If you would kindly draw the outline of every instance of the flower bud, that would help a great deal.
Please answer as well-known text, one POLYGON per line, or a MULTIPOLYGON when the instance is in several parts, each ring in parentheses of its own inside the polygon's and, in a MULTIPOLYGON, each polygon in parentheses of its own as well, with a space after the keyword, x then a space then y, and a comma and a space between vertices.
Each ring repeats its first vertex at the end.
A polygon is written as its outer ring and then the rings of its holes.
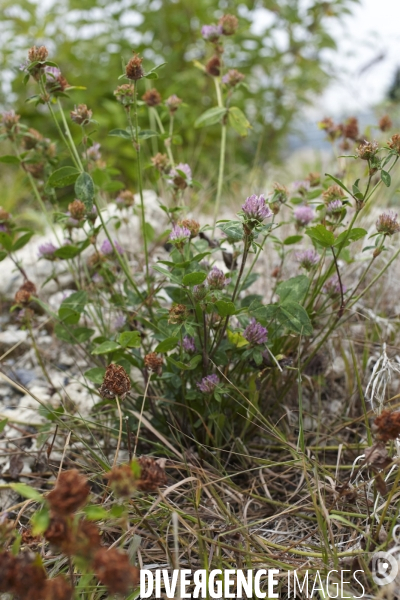
POLYGON ((124 106, 129 106, 134 104, 134 97, 135 89, 133 84, 128 83, 117 87, 115 91, 114 90, 114 95, 118 101, 124 106))
POLYGON ((162 173, 166 173, 169 169, 169 160, 167 154, 157 153, 155 156, 151 157, 151 161, 154 167, 162 173))
POLYGON ((48 51, 46 47, 44 46, 40 46, 38 47, 34 46, 29 49, 28 54, 28 60, 31 62, 35 62, 37 61, 42 62, 46 61, 46 60, 48 56, 48 51))
POLYGON ((86 213, 86 208, 83 202, 77 199, 76 198, 73 202, 68 205, 68 209, 72 218, 78 220, 78 221, 84 218, 84 217, 86 213))
POLYGON ((136 81, 144 77, 144 72, 142 67, 142 63, 143 59, 136 54, 130 60, 126 66, 126 77, 131 80, 136 81))
POLYGON ((146 91, 144 95, 143 94, 142 99, 147 105, 147 106, 152 107, 158 106, 162 101, 162 99, 160 93, 154 88, 151 89, 146 91))
POLYGON ((92 110, 88 109, 88 107, 84 104, 79 104, 81 105, 75 106, 74 110, 70 112, 70 114, 72 121, 78 124, 83 126, 88 124, 92 117, 92 110))
POLYGON ((221 62, 219 57, 218 56, 214 56, 207 62, 206 67, 206 71, 209 75, 217 77, 220 75, 221 62))
POLYGON ((386 132, 386 131, 390 130, 393 124, 391 118, 387 115, 383 115, 379 121, 379 127, 382 132, 386 132))
POLYGON ((174 94, 173 94, 165 101, 165 105, 169 108, 170 114, 173 115, 177 110, 182 103, 182 101, 179 97, 174 94))
POLYGON ((228 36, 233 35, 237 30, 239 25, 238 20, 236 16, 230 14, 226 14, 219 19, 218 24, 221 28, 223 35, 228 36))

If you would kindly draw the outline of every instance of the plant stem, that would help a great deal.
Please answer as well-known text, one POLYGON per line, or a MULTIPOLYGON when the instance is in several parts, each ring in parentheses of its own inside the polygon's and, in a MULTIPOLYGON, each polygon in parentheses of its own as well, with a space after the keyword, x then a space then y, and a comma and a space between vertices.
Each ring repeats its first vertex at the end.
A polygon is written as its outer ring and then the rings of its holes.
POLYGON ((130 108, 127 112, 129 125, 130 127, 133 144, 137 155, 137 166, 138 178, 139 192, 141 203, 141 218, 143 242, 145 255, 146 277, 148 286, 149 288, 149 269, 148 252, 146 230, 146 225, 145 210, 143 196, 143 189, 141 163, 141 149, 139 139, 138 113, 137 104, 137 90, 138 82, 136 82, 134 93, 134 108, 135 128, 133 128, 130 112, 130 108))
MULTIPOLYGON (((220 153, 219 168, 217 188, 217 192, 214 210, 214 215, 212 235, 214 236, 215 228, 220 206, 222 192, 224 173, 225 164, 226 144, 226 132, 227 128, 224 115, 224 118, 221 129, 221 138, 220 153)), ((219 81, 219 79, 215 77, 214 79, 216 91, 218 105, 221 109, 223 106, 222 96, 219 81)))
POLYGON ((83 172, 84 170, 80 157, 73 139, 67 122, 65 116, 61 103, 59 99, 57 99, 57 102, 62 120, 64 125, 65 133, 69 142, 72 153, 75 158, 77 164, 80 171, 83 172))
MULTIPOLYGON (((154 115, 157 122, 159 128, 162 134, 165 134, 165 129, 159 115, 157 111, 154 107, 151 107, 151 113, 154 115)), ((174 167, 174 161, 171 149, 169 143, 168 144, 166 139, 164 143, 168 156, 169 159, 172 167, 174 167)))

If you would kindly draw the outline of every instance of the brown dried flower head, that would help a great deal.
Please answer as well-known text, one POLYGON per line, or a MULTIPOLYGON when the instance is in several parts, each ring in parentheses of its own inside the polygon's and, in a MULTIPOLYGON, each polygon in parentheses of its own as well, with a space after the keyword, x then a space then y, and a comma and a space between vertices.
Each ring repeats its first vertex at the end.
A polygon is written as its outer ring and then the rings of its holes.
POLYGON ((0 208, 0 223, 3 223, 9 220, 11 215, 1 207, 0 208))
POLYGON ((88 108, 86 104, 80 104, 74 107, 74 110, 70 111, 71 120, 79 125, 83 126, 88 124, 92 117, 92 110, 88 108))
POLYGON ((170 114, 174 114, 178 109, 182 103, 182 99, 180 99, 177 95, 173 94, 165 101, 165 105, 169 108, 170 114))
POLYGON ((388 145, 391 149, 396 151, 396 153, 400 155, 400 134, 394 134, 390 139, 388 142, 388 145))
POLYGON ((171 324, 176 324, 185 322, 187 318, 187 309, 185 305, 181 304, 174 304, 169 310, 169 317, 168 322, 171 324))
POLYGON ((62 575, 57 577, 46 581, 44 593, 44 600, 72 600, 73 596, 73 590, 70 584, 66 580, 62 575))
POLYGON ((40 46, 38 47, 34 46, 29 49, 28 54, 28 60, 31 62, 37 62, 35 61, 44 62, 47 60, 48 55, 48 51, 46 47, 44 46, 40 46))
POLYGON ((19 289, 16 293, 14 299, 16 304, 21 305, 25 305, 29 304, 32 296, 36 294, 36 287, 34 283, 30 281, 25 281, 23 285, 19 289))
POLYGON ((132 469, 130 464, 125 464, 114 468, 106 475, 110 487, 116 496, 128 498, 132 497, 137 488, 136 484, 137 478, 132 469))
POLYGON ((76 556, 79 556, 86 559, 90 559, 101 545, 101 537, 99 528, 96 524, 83 518, 74 524, 74 529, 72 553, 76 556))
POLYGON ((130 378, 122 366, 114 364, 111 364, 107 367, 103 382, 99 390, 100 397, 112 399, 118 396, 122 401, 129 392, 131 388, 130 378))
POLYGON ((11 591, 24 600, 42 600, 46 582, 46 574, 42 566, 38 562, 35 555, 31 553, 25 553, 17 556, 16 561, 16 575, 13 587, 11 591))
POLYGON ((36 179, 42 179, 44 175, 45 169, 45 164, 42 162, 22 162, 21 165, 25 171, 29 173, 36 179))
POLYGON ((162 101, 161 95, 160 94, 157 89, 153 88, 148 90, 147 90, 143 96, 142 95, 142 100, 150 107, 154 107, 160 105, 162 101))
POLYGON ((229 36, 235 34, 237 30, 239 25, 238 20, 236 16, 230 14, 226 14, 219 19, 218 24, 221 28, 223 35, 229 36))
POLYGON ((169 171, 169 160, 167 155, 159 152, 155 156, 151 157, 151 160, 154 167, 162 173, 165 173, 169 171))
POLYGON ((217 56, 213 56, 206 64, 206 72, 210 75, 216 77, 220 76, 221 63, 221 59, 217 56))
POLYGON ((329 117, 327 117, 322 120, 319 124, 319 128, 325 131, 326 131, 328 138, 330 141, 334 141, 336 139, 340 136, 342 132, 341 127, 336 125, 333 120, 329 117))
POLYGON ((334 200, 338 199, 340 200, 346 197, 342 189, 339 185, 333 185, 328 187, 322 195, 322 197, 325 203, 328 203, 334 200))
POLYGON ((358 119, 355 117, 350 117, 342 126, 342 131, 343 137, 356 141, 357 140, 359 136, 359 132, 358 119))
POLYGON ((67 471, 63 471, 59 476, 55 487, 47 496, 47 500, 50 505, 51 509, 55 514, 62 515, 68 515, 73 513, 86 503, 88 497, 90 492, 86 477, 80 473, 75 468, 67 471))
POLYGON ((115 96, 118 102, 125 106, 129 106, 134 103, 134 99, 135 89, 133 84, 128 83, 117 87, 114 92, 114 96, 115 96))
POLYGON ((76 198, 73 202, 68 205, 68 209, 71 215, 71 217, 79 221, 84 218, 84 217, 86 213, 86 208, 84 204, 81 200, 77 199, 76 198))
POLYGON ((391 119, 388 114, 381 117, 381 118, 379 121, 379 127, 382 132, 386 132, 386 131, 390 130, 393 124, 391 119))
POLYGON ((372 159, 375 155, 378 149, 378 143, 376 142, 369 142, 365 139, 359 146, 356 151, 358 156, 362 159, 364 160, 368 160, 372 159))
POLYGON ((29 150, 35 148, 38 144, 39 143, 43 141, 43 137, 37 130, 33 128, 29 128, 27 132, 24 136, 22 140, 22 144, 25 149, 29 150))
POLYGON ((222 82, 232 88, 236 86, 244 80, 245 76, 244 74, 235 69, 231 69, 222 77, 222 82))
POLYGON ((142 63, 143 59, 138 56, 136 53, 130 60, 126 66, 126 77, 131 80, 135 81, 140 79, 144 77, 144 72, 142 67, 142 63))
POLYGON ((12 592, 16 581, 17 569, 17 560, 15 556, 8 552, 0 552, 0 593, 5 592, 12 592))
POLYGON ((11 141, 15 141, 15 136, 18 134, 20 129, 18 124, 20 119, 20 115, 16 114, 14 110, 3 112, 1 116, 2 117, 1 121, 2 127, 1 129, 5 131, 8 137, 11 141))
POLYGON ((195 238, 198 234, 200 230, 200 223, 193 219, 185 219, 177 222, 179 226, 187 228, 190 232, 191 233, 190 238, 191 239, 195 238))
POLYGON ((73 545, 73 541, 70 518, 56 514, 52 514, 48 527, 44 533, 44 537, 49 543, 62 549, 65 554, 70 554, 70 550, 73 545))
POLYGON ((97 552, 94 558, 93 565, 94 572, 101 583, 107 587, 108 591, 112 594, 119 594, 124 595, 128 594, 129 590, 139 582, 139 569, 130 565, 128 555, 114 548, 108 550, 105 548, 100 548, 97 552))
POLYGON ((140 468, 140 477, 136 484, 138 490, 145 492, 152 492, 157 491, 158 488, 167 484, 167 479, 165 471, 165 459, 159 459, 157 460, 151 457, 140 457, 138 461, 140 468))
POLYGON ((145 367, 149 370, 150 370, 160 375, 162 371, 163 359, 162 357, 158 357, 156 353, 152 352, 145 355, 144 360, 145 367))
POLYGON ((273 188, 274 189, 273 200, 276 201, 280 202, 282 204, 286 203, 289 196, 289 191, 286 186, 283 185, 276 182, 275 181, 273 188))
POLYGON ((128 208, 134 205, 134 194, 129 190, 124 190, 120 192, 119 193, 116 199, 116 203, 119 208, 128 208))
POLYGON ((391 211, 389 211, 380 215, 376 223, 376 228, 378 232, 384 235, 392 236, 394 234, 400 232, 400 225, 397 220, 397 214, 391 211))
POLYGON ((396 440, 400 435, 400 411, 392 412, 388 410, 385 410, 375 419, 373 427, 375 431, 377 436, 382 442, 386 442, 390 440, 396 440))

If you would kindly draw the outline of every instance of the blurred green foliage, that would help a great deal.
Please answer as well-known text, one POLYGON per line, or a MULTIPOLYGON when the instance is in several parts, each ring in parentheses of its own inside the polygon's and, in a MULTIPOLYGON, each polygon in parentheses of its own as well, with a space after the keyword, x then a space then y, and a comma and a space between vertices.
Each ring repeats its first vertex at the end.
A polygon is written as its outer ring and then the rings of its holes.
MULTIPOLYGON (((22 115, 21 119, 50 137, 56 137, 50 120, 45 121, 33 106, 25 103, 27 97, 37 92, 32 80, 25 89, 19 67, 25 60, 28 48, 32 45, 44 44, 48 47, 51 59, 57 62, 71 85, 86 86, 86 91, 73 91, 64 103, 66 109, 71 110, 74 104, 84 102, 92 109, 99 128, 92 138, 103 142, 103 151, 121 170, 128 184, 135 177, 130 160, 134 154, 130 144, 106 135, 110 129, 126 126, 125 116, 113 96, 123 66, 130 58, 132 49, 144 55, 145 69, 165 61, 167 65, 159 71, 160 78, 154 83, 164 98, 175 93, 183 99, 186 106, 178 111, 175 130, 182 138, 182 148, 175 153, 180 159, 192 165, 196 179, 213 179, 218 167, 219 125, 197 130, 193 128, 193 123, 202 112, 216 104, 212 79, 194 65, 195 60, 204 62, 212 51, 200 35, 201 25, 216 22, 224 12, 238 15, 240 23, 239 33, 227 40, 224 61, 225 68, 237 68, 245 73, 248 89, 243 87, 235 93, 234 104, 243 109, 253 127, 248 137, 241 141, 233 130, 229 132, 227 176, 243 176, 243 171, 255 163, 261 165, 278 156, 278 152, 297 115, 328 84, 332 71, 329 61, 334 57, 335 41, 329 31, 331 22, 342 18, 358 0, 267 0, 255 2, 247 0, 123 0, 112 2, 105 0, 66 0, 28 1, 2 0, 3 18, 0 24, 1 44, 0 55, 3 71, 0 101, 4 108, 14 108, 22 115)), ((148 158, 157 148, 157 140, 147 144, 148 158)), ((141 117, 147 119, 147 107, 142 107, 141 117)), ((74 126, 74 134, 79 136, 79 128, 74 126)), ((143 127, 147 128, 153 124, 144 122, 143 127)), ((144 92, 146 83, 140 82, 144 92)))

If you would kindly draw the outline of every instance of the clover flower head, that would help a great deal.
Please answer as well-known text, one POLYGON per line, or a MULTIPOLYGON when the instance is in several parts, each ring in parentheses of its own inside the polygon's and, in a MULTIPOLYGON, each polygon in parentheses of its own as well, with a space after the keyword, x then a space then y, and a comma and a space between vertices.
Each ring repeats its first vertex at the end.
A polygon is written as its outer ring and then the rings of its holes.
POLYGON ((381 214, 376 222, 376 226, 378 233, 390 236, 400 231, 400 225, 397 220, 397 214, 392 211, 387 211, 389 212, 381 214))
POLYGON ((319 261, 319 256, 317 252, 313 249, 306 250, 300 251, 295 254, 295 259, 299 262, 300 266, 307 270, 311 270, 319 261))
POLYGON ((227 285, 228 285, 231 280, 225 276, 225 275, 221 270, 214 266, 209 273, 207 277, 206 281, 209 287, 210 288, 216 290, 221 290, 227 285))
POLYGON ((172 230, 169 236, 169 240, 174 243, 177 244, 182 244, 189 240, 191 236, 191 232, 188 228, 184 226, 174 225, 172 230))
POLYGON ((336 214, 341 212, 343 208, 343 204, 341 200, 337 199, 330 202, 329 202, 326 208, 327 213, 330 215, 336 214))
MULTIPOLYGON (((105 239, 102 244, 100 248, 101 251, 103 255, 108 256, 113 254, 114 253, 114 249, 112 245, 108 239, 105 239)), ((116 240, 114 240, 114 245, 116 250, 121 256, 124 252, 122 248, 116 240)))
POLYGON ((196 351, 196 347, 194 338, 187 335, 183 338, 182 342, 182 346, 184 350, 188 353, 192 353, 196 351))
POLYGON ((263 195, 258 196, 254 194, 247 198, 245 202, 242 206, 243 213, 247 219, 253 221, 262 222, 266 218, 270 218, 273 214, 272 212, 266 203, 265 198, 263 195))
POLYGON ((244 329, 243 335, 248 342, 253 345, 258 345, 266 343, 268 335, 267 329, 257 322, 255 318, 252 318, 249 325, 244 329))
POLYGON ((38 249, 40 259, 41 258, 45 258, 50 259, 54 258, 54 254, 57 249, 57 248, 54 244, 50 242, 43 243, 45 244, 40 245, 38 249))
POLYGON ((222 27, 219 25, 210 24, 212 25, 203 25, 201 30, 201 34, 203 38, 207 41, 216 42, 222 34, 222 27))
POLYGON ((97 142, 87 149, 86 154, 87 159, 89 159, 93 161, 97 161, 101 159, 100 145, 101 144, 97 142))
POLYGON ((294 211, 294 215, 296 220, 299 225, 305 226, 309 224, 313 220, 315 216, 314 210, 310 206, 302 205, 297 207, 294 211))
MULTIPOLYGON (((323 287, 323 291, 328 294, 331 295, 339 295, 341 292, 340 282, 338 277, 339 276, 335 275, 326 281, 326 282, 323 287)), ((343 294, 347 292, 347 288, 342 282, 342 290, 343 294)))
POLYGON ((185 163, 179 163, 169 172, 169 176, 168 183, 169 183, 179 189, 184 189, 192 184, 192 173, 191 169, 189 165, 185 163))
POLYGON ((235 69, 230 69, 222 78, 222 83, 229 86, 230 87, 234 87, 243 81, 244 77, 246 77, 242 73, 235 69))
POLYGON ((197 383, 197 386, 200 391, 204 393, 212 393, 220 382, 219 377, 215 374, 213 374, 205 377, 203 377, 201 381, 197 383))
POLYGON ((307 180, 300 180, 293 182, 292 186, 293 192, 298 193, 303 195, 307 193, 309 191, 310 187, 310 181, 306 179, 307 180))

